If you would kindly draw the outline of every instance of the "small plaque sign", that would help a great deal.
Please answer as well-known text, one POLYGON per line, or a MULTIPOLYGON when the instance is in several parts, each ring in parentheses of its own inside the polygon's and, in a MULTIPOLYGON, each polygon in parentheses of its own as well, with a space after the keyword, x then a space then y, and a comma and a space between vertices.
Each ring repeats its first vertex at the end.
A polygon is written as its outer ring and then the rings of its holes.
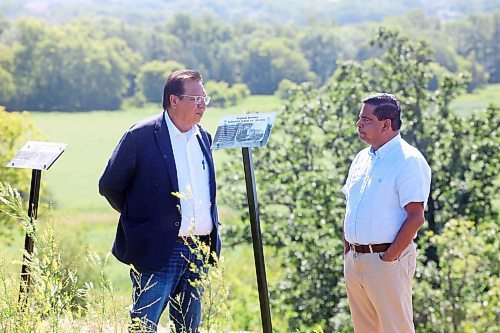
POLYGON ((260 113, 256 114, 251 114, 227 116, 222 118, 217 130, 211 148, 216 149, 242 147, 261 147, 267 144, 276 113, 260 113))
POLYGON ((22 168, 41 170, 48 170, 65 150, 67 146, 67 144, 49 142, 33 141, 28 141, 20 150, 16 156, 7 164, 7 167, 22 168))

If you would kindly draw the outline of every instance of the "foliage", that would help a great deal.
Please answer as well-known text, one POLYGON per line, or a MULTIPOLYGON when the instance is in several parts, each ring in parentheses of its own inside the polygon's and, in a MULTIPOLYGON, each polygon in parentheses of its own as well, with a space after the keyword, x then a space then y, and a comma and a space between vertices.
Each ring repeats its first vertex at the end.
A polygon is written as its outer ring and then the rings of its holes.
POLYGON ((497 236, 500 230, 498 224, 492 221, 476 226, 474 222, 459 220, 450 220, 439 235, 429 230, 421 243, 424 248, 430 245, 435 246, 440 259, 439 263, 430 263, 426 265, 424 256, 420 256, 420 263, 416 277, 414 304, 416 330, 422 332, 498 332, 498 322, 500 298, 500 275, 498 254, 500 243, 497 236))
MULTIPOLYGON (((100 271, 97 283, 87 281, 80 287, 76 263, 70 264, 63 260, 63 249, 60 242, 55 238, 54 229, 52 223, 48 223, 43 226, 39 225, 38 221, 30 219, 25 212, 20 194, 7 185, 0 183, 0 199, 10 210, 0 209, 0 213, 7 214, 19 220, 24 231, 33 239, 34 249, 32 253, 24 253, 26 258, 24 262, 30 275, 30 285, 22 283, 23 289, 28 291, 17 295, 20 280, 14 275, 6 270, 9 265, 2 265, 0 272, 1 279, 0 292, 0 331, 5 332, 72 332, 84 329, 93 329, 101 331, 112 326, 116 332, 124 331, 126 308, 114 299, 112 293, 113 289, 102 270, 103 265, 99 266, 100 271)), ((94 253, 89 259, 102 261, 94 253)), ((67 257, 68 261, 75 259, 67 257)))
MULTIPOLYGON (((116 298, 114 287, 105 271, 110 253, 104 259, 93 250, 89 250, 86 256, 87 264, 80 261, 81 257, 73 252, 82 250, 76 246, 68 246, 67 242, 60 241, 57 237, 52 219, 42 225, 36 220, 30 219, 25 212, 22 200, 18 192, 8 185, 0 182, 0 200, 9 210, 0 208, 0 214, 10 215, 19 221, 24 231, 33 239, 34 249, 32 254, 24 253, 26 258, 24 262, 30 275, 30 285, 22 284, 23 288, 28 291, 20 294, 19 301, 17 293, 19 282, 15 275, 6 270, 7 264, 0 267, 0 330, 7 333, 16 332, 72 332, 81 331, 104 332, 126 332, 129 325, 129 314, 124 300, 116 298), (92 270, 92 274, 85 275, 86 270, 92 270)), ((196 245, 190 248, 195 257, 203 263, 201 270, 192 262, 189 269, 200 275, 200 280, 190 281, 195 287, 203 290, 203 300, 204 314, 203 327, 208 331, 214 330, 219 331, 228 326, 229 312, 226 305, 227 289, 223 280, 224 271, 217 263, 216 253, 210 253, 210 247, 197 239, 196 245)), ((145 328, 140 324, 131 326, 143 332, 145 328)), ((191 295, 181 295, 181 297, 191 297, 191 295)))
MULTIPOLYGON (((188 14, 176 13, 165 22, 143 25, 129 25, 115 18, 102 17, 91 20, 76 20, 53 26, 31 18, 18 19, 12 24, 6 24, 0 39, 0 103, 13 110, 68 110, 73 111, 97 109, 113 110, 119 108, 125 98, 129 104, 136 105, 159 101, 158 82, 173 68, 186 67, 198 69, 208 81, 226 82, 231 86, 237 83, 245 83, 253 94, 273 94, 283 79, 299 83, 310 81, 320 85, 326 83, 340 62, 350 60, 362 61, 380 56, 381 50, 369 44, 366 32, 373 29, 373 23, 343 26, 312 20, 305 26, 291 24, 280 26, 242 20, 231 24, 210 15, 199 15, 198 11, 188 14)), ((434 50, 434 60, 451 72, 470 72, 468 91, 472 90, 488 81, 496 83, 499 57, 500 13, 496 12, 473 15, 459 20, 447 21, 428 15, 423 11, 412 11, 402 17, 388 18, 382 22, 385 26, 398 28, 413 39, 425 38, 434 50)), ((395 13, 396 8, 391 8, 391 13, 395 13)))
POLYGON ((333 26, 325 29, 314 25, 303 30, 300 40, 300 46, 301 50, 308 62, 312 71, 319 77, 322 84, 324 84, 330 78, 337 66, 336 60, 339 58, 341 51, 340 41, 333 26))
POLYGON ((168 76, 173 71, 185 68, 183 64, 173 61, 159 62, 161 61, 151 61, 141 66, 136 79, 138 91, 143 94, 147 102, 161 103, 163 94, 163 87, 168 76))
POLYGON ((280 97, 280 99, 285 100, 289 98, 291 93, 292 93, 294 88, 298 85, 297 84, 287 79, 283 79, 279 84, 274 94, 280 97))
POLYGON ((299 83, 307 81, 314 81, 316 77, 314 73, 310 71, 308 62, 300 52, 297 52, 297 47, 289 40, 282 38, 255 38, 249 42, 249 58, 247 67, 244 68, 243 79, 248 85, 253 94, 271 94, 276 90, 280 81, 286 78, 299 83))
POLYGON ((495 167, 500 161, 500 155, 495 147, 500 144, 497 125, 500 115, 500 109, 493 105, 472 122, 457 117, 449 108, 450 101, 464 90, 467 84, 467 77, 461 74, 444 76, 435 91, 427 89, 430 77, 429 66, 431 61, 430 50, 424 42, 414 43, 394 32, 380 28, 375 44, 387 51, 381 59, 368 62, 373 77, 374 89, 380 91, 390 91, 397 95, 402 103, 404 124, 412 131, 403 131, 405 137, 409 143, 415 146, 423 153, 433 170, 431 191, 426 216, 431 230, 439 231, 446 222, 455 217, 462 217, 468 220, 479 222, 496 218, 497 214, 491 206, 491 200, 497 188, 493 181, 496 175, 495 167))
MULTIPOLYGON (((349 162, 362 147, 356 133, 354 125, 363 97, 375 91, 393 92, 403 104, 403 137, 425 155, 433 171, 431 193, 426 217, 431 231, 439 235, 447 222, 454 218, 462 218, 473 221, 479 225, 497 219, 497 213, 490 204, 498 190, 495 167, 500 163, 498 124, 499 108, 493 105, 472 121, 456 117, 449 108, 449 102, 467 86, 467 76, 448 74, 438 80, 439 89, 429 90, 429 82, 433 75, 431 71, 431 51, 426 43, 410 41, 396 32, 380 28, 372 44, 384 51, 380 59, 367 60, 364 64, 348 63, 340 64, 329 84, 319 89, 314 89, 309 85, 302 85, 295 90, 277 121, 273 135, 267 148, 255 152, 255 169, 258 186, 261 218, 266 242, 283 248, 286 260, 283 264, 288 274, 282 283, 274 288, 274 293, 283 303, 282 311, 293 311, 290 327, 300 329, 318 324, 328 332, 349 331, 351 327, 346 322, 346 303, 342 280, 342 220, 344 213, 344 198, 339 191, 346 178, 349 162)), ((228 230, 228 237, 236 242, 248 239, 248 217, 245 211, 246 201, 242 173, 235 173, 237 158, 227 162, 221 173, 224 180, 222 195, 224 202, 242 213, 243 228, 233 227, 228 230)), ((436 246, 427 247, 425 261, 439 263, 436 246)))
POLYGON ((212 97, 211 101, 211 105, 221 107, 226 107, 235 105, 239 103, 250 95, 250 92, 248 88, 245 84, 239 83, 230 86, 224 81, 219 82, 213 81, 208 81, 204 84, 208 95, 212 97))
POLYGON ((14 50, 14 68, 13 75, 17 92, 12 99, 4 101, 9 109, 23 110, 22 109, 47 111, 72 109, 73 110, 116 109, 120 107, 123 96, 127 91, 129 84, 129 76, 139 59, 138 55, 128 48, 123 40, 116 38, 104 38, 98 30, 85 24, 85 22, 76 22, 60 27, 50 27, 38 21, 25 19, 18 21, 15 28, 18 38, 11 46, 14 50))
MULTIPOLYGON (((31 172, 27 169, 9 168, 3 167, 16 155, 18 151, 28 140, 32 140, 39 137, 39 133, 28 113, 23 112, 18 114, 6 112, 4 108, 0 105, 0 166, 0 181, 7 182, 19 189, 23 198, 27 198, 29 194, 30 185, 29 181, 31 172)), ((11 239, 15 224, 15 218, 5 216, 0 219, 0 239, 4 238, 11 239)), ((0 209, 8 209, 4 204, 0 202, 0 209)))
POLYGON ((2 68, 0 66, 0 101, 7 101, 13 98, 15 94, 15 89, 14 80, 11 74, 2 68))
POLYGON ((458 53, 477 62, 485 67, 486 71, 491 73, 490 82, 499 82, 500 78, 500 72, 499 68, 500 60, 499 48, 500 34, 500 12, 496 11, 489 15, 481 14, 471 15, 464 20, 450 23, 447 28, 450 35, 454 42, 455 47, 458 53))

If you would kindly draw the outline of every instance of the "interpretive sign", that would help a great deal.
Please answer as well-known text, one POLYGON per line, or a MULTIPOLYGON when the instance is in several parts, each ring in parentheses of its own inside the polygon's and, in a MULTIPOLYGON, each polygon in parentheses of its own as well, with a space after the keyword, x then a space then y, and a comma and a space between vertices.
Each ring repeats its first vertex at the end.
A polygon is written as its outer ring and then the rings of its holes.
MULTIPOLYGON (((19 168, 32 169, 32 174, 28 210, 28 215, 32 224, 36 221, 37 217, 42 170, 48 170, 65 150, 68 144, 48 142, 34 141, 28 141, 20 150, 17 155, 5 166, 13 168, 19 168)), ((34 249, 34 241, 27 231, 25 238, 25 253, 23 256, 23 263, 21 271, 21 275, 19 299, 19 303, 26 305, 27 298, 29 294, 30 280, 30 273, 28 264, 27 264, 34 249)), ((23 305, 22 309, 26 309, 23 305)))
POLYGON ((217 130, 211 148, 216 149, 242 147, 261 147, 267 144, 276 113, 260 113, 256 114, 251 114, 227 116, 222 118, 217 130))
POLYGON ((67 146, 67 144, 49 142, 33 141, 28 141, 20 150, 16 156, 7 164, 7 167, 22 168, 41 170, 48 170, 64 151, 67 146))

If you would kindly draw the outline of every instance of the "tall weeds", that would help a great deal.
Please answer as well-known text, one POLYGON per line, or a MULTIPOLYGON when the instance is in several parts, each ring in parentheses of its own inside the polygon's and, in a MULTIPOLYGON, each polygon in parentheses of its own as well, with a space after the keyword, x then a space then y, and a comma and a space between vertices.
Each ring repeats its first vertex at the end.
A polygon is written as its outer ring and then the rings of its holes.
MULTIPOLYGON (((60 241, 56 236, 53 216, 42 223, 29 218, 19 193, 8 185, 0 182, 0 200, 3 204, 0 213, 15 218, 23 230, 34 240, 34 251, 30 254, 23 252, 30 276, 30 285, 22 287, 28 292, 20 293, 21 275, 13 272, 12 265, 17 267, 16 272, 20 272, 23 262, 17 261, 8 264, 0 257, 0 332, 11 333, 42 332, 87 332, 126 332, 130 329, 145 333, 146 329, 142 323, 129 324, 129 300, 117 299, 114 287, 105 271, 109 255, 102 257, 93 250, 88 248, 85 258, 95 275, 90 281, 80 279, 78 270, 82 268, 82 262, 71 262, 60 241)), ((202 329, 207 332, 222 332, 228 323, 228 310, 226 304, 227 290, 223 282, 223 270, 221 266, 213 263, 217 261, 214 253, 210 253, 210 247, 197 239, 196 244, 190 248, 198 260, 204 264, 200 267, 190 262, 190 269, 199 274, 200 279, 190 282, 203 293, 203 312, 202 329)), ((191 295, 182 295, 179 297, 191 297, 191 295)), ((76 251, 67 249, 71 254, 76 251)), ((171 300, 175 306, 176 300, 171 300)))
POLYGON ((33 253, 23 252, 30 277, 30 283, 22 288, 28 292, 20 292, 20 286, 23 282, 18 275, 8 269, 12 264, 21 267, 23 262, 4 263, 0 267, 0 331, 8 333, 13 332, 127 332, 128 316, 125 306, 115 299, 112 285, 104 271, 107 260, 91 250, 87 255, 87 260, 100 273, 96 278, 97 282, 79 281, 77 263, 65 262, 63 249, 60 242, 55 236, 53 219, 41 225, 27 215, 19 193, 7 185, 0 182, 0 200, 7 207, 0 212, 16 218, 25 232, 33 239, 34 245, 33 253))

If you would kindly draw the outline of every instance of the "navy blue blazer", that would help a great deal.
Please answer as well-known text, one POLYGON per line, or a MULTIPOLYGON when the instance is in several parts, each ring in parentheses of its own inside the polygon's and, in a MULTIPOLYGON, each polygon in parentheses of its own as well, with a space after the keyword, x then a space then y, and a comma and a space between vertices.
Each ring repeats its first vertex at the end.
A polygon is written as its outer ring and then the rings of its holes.
MULTIPOLYGON (((113 152, 105 170, 99 181, 99 191, 120 214, 115 240, 111 251, 118 260, 126 264, 132 264, 139 269, 148 270, 157 270, 167 265, 181 226, 180 199, 171 194, 179 191, 176 166, 167 125, 164 118, 164 112, 138 123, 130 128, 123 136, 113 152)), ((213 227, 210 237, 211 251, 215 251, 219 257, 221 245, 218 229, 219 225, 216 202, 216 187, 214 165, 210 148, 211 144, 211 136, 198 124, 200 133, 197 137, 202 151, 209 167, 209 177, 211 208, 213 227)))

